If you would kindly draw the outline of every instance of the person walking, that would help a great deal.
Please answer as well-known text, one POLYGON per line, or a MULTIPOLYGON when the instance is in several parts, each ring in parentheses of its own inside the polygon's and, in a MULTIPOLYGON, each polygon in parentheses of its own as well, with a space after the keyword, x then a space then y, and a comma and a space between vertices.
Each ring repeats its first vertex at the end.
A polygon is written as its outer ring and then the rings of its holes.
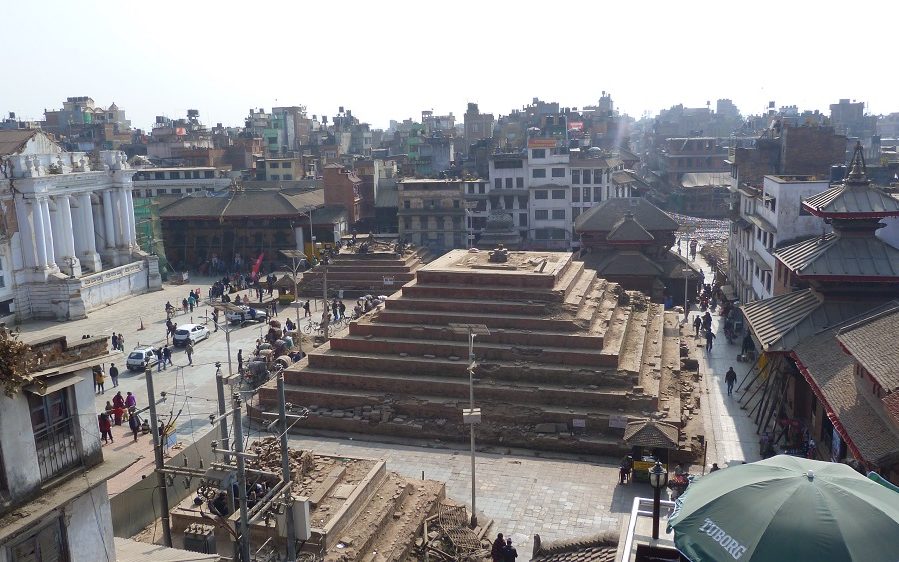
POLYGON ((137 413, 135 408, 131 408, 129 411, 128 425, 133 434, 133 442, 137 442, 138 437, 138 433, 140 429, 141 425, 141 421, 137 413))
POLYGON ((113 362, 109 369, 109 375, 113 384, 113 388, 118 386, 119 371, 113 362))
POLYGON ((633 460, 630 455, 626 455, 622 460, 619 467, 619 484, 627 484, 633 467, 633 460))
POLYGON ((734 370, 732 365, 726 373, 725 378, 725 382, 727 386, 727 395, 730 396, 732 395, 732 391, 737 378, 736 372, 734 370))
POLYGON ((104 443, 114 443, 113 438, 111 430, 111 424, 109 416, 106 412, 102 412, 98 417, 99 425, 99 429, 104 443))
POLYGON ((163 369, 164 365, 164 358, 162 348, 157 348, 153 350, 157 360, 157 372, 159 372, 163 369))
POLYGON ((492 545, 491 552, 491 557, 493 562, 503 562, 503 558, 504 554, 503 551, 505 547, 505 543, 504 538, 502 533, 498 533, 497 536, 492 545))
POLYGON ((518 555, 517 550, 513 547, 511 538, 506 539, 506 544, 503 549, 503 562, 514 562, 518 555))
POLYGON ((713 341, 716 337, 714 333, 710 330, 707 330, 705 335, 706 339, 706 351, 711 352, 713 345, 713 341))
POLYGON ((171 357, 171 350, 167 345, 162 349, 163 366, 163 370, 167 370, 167 365, 171 364, 173 365, 171 357))
POLYGON ((218 317, 219 319, 218 311, 217 309, 213 309, 212 314, 212 319, 214 326, 214 333, 218 331, 218 317))
POLYGON ((104 383, 105 385, 105 375, 102 370, 102 368, 98 368, 95 372, 94 375, 97 394, 104 394, 105 392, 104 383))
POLYGON ((271 304, 271 309, 273 317, 274 316, 278 316, 277 304, 277 300, 273 300, 271 304))
POLYGON ((237 355, 237 359, 238 373, 241 374, 243 373, 243 360, 242 349, 239 349, 237 355))
POLYGON ((693 324, 694 329, 695 333, 695 338, 698 338, 700 335, 700 331, 702 327, 702 321, 701 317, 697 314, 694 319, 693 324))
POLYGON ((121 351, 124 351, 125 347, 125 339, 123 335, 124 334, 119 333, 118 336, 118 340, 119 348, 117 348, 121 351))
POLYGON ((339 319, 339 311, 338 302, 336 298, 332 301, 331 307, 332 309, 333 318, 335 322, 339 319))
POLYGON ((339 301, 338 306, 339 313, 341 318, 345 318, 345 314, 346 306, 343 301, 339 301))
POLYGON ((118 350, 119 343, 117 334, 114 331, 111 337, 111 344, 112 350, 118 350))
POLYGON ((192 357, 194 350, 192 343, 188 341, 185 347, 185 352, 187 356, 190 365, 192 366, 192 357))
POLYGON ((120 390, 114 397, 112 401, 112 406, 114 417, 114 421, 115 425, 121 425, 125 412, 125 402, 124 398, 121 394, 120 390))
POLYGON ((311 317, 310 306, 310 302, 307 298, 303 306, 304 312, 304 317, 311 317))

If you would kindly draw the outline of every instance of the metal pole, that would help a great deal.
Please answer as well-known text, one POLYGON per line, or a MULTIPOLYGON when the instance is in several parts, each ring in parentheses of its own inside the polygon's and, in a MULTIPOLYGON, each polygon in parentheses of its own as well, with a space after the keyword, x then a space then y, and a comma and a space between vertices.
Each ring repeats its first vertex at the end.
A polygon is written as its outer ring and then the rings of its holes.
POLYGON ((226 313, 222 312, 225 320, 225 325, 226 347, 228 358, 228 364, 229 382, 233 375, 231 354, 230 345, 230 322, 227 317, 226 313))
POLYGON ((294 306, 296 310, 296 327, 298 344, 298 348, 301 354, 303 353, 302 344, 302 333, 300 327, 300 315, 299 311, 300 305, 298 289, 298 265, 295 257, 292 258, 293 264, 293 277, 295 285, 295 293, 294 306))
MULTIPOLYGON (((245 460, 242 454, 236 455, 240 514, 239 546, 241 558, 241 562, 251 562, 250 553, 247 500, 245 460)), ((234 405, 233 411, 234 419, 234 448, 236 453, 243 453, 243 437, 241 413, 241 399, 239 394, 235 393, 233 397, 234 405)))
POLYGON ((172 548, 172 541, 169 514, 170 510, 167 494, 167 490, 165 474, 162 471, 164 467, 162 443, 157 420, 155 396, 152 377, 152 370, 148 368, 145 372, 148 394, 148 398, 150 414, 150 422, 154 444, 154 450, 157 479, 157 484, 160 494, 162 528, 164 545, 172 548))
MULTIPOLYGON (((475 462, 476 458, 475 439, 475 424, 471 422, 470 428, 471 464, 471 502, 472 506, 471 521, 471 529, 477 528, 476 501, 476 469, 475 462)), ((470 407, 472 414, 474 411, 473 376, 474 370, 472 364, 474 360, 473 346, 474 334, 471 328, 469 328, 469 378, 470 400, 470 407)))
POLYGON ((653 519, 652 536, 653 540, 658 540, 659 536, 660 503, 660 497, 661 491, 660 487, 654 487, 653 512, 653 519))
MULTIPOLYGON (((222 442, 222 449, 226 451, 230 449, 228 445, 229 439, 227 424, 225 395, 224 386, 224 380, 221 371, 221 363, 216 361, 216 380, 219 416, 225 416, 220 419, 220 431, 222 442)), ((222 457, 225 463, 230 462, 230 456, 226 454, 222 457)))
POLYGON ((690 306, 689 307, 688 290, 688 270, 684 269, 684 280, 685 284, 684 291, 684 300, 685 298, 684 307, 684 323, 686 323, 688 319, 690 306))
POLYGON ((293 562, 296 560, 296 540, 293 516, 291 489, 291 476, 287 432, 286 402, 284 376, 282 371, 277 375, 277 384, 279 399, 279 418, 282 432, 280 441, 282 460, 282 478, 285 484, 285 495, 287 535, 287 551, 288 561, 293 562))
POLYGON ((324 339, 328 340, 330 318, 329 309, 329 302, 327 290, 327 266, 322 263, 323 273, 323 291, 324 313, 322 319, 322 330, 324 339))

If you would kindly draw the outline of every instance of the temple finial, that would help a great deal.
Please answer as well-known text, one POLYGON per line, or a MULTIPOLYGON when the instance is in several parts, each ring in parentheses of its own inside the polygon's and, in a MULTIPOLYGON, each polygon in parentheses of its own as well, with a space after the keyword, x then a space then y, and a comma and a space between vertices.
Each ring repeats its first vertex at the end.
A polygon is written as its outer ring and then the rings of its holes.
POLYGON ((866 165, 863 152, 863 148, 859 140, 855 147, 850 166, 850 172, 846 180, 847 185, 868 185, 869 181, 867 177, 866 165))

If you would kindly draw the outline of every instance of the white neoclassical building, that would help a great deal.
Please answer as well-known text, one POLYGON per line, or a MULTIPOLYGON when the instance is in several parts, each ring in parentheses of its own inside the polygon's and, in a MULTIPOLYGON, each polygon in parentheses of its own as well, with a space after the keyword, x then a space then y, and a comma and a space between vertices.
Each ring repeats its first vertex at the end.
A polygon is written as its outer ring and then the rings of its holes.
POLYGON ((5 249, 0 255, 6 259, 0 274, 12 280, 13 303, 5 301, 0 287, 0 317, 12 314, 18 319, 33 318, 72 319, 82 317, 92 309, 127 296, 161 287, 157 258, 138 250, 132 194, 133 171, 120 151, 100 151, 97 163, 93 168, 86 153, 66 152, 42 131, 0 131, 0 203, 4 215, 5 249))

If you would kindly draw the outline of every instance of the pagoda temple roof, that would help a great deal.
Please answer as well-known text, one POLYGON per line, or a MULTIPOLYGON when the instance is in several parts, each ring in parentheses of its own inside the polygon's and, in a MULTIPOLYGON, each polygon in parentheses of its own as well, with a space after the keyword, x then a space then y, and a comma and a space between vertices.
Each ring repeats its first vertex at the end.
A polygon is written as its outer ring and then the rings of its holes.
POLYGON ((899 216, 899 202, 889 194, 878 188, 871 185, 866 173, 866 167, 861 144, 857 143, 853 157, 850 173, 843 184, 808 198, 802 202, 802 206, 810 213, 818 217, 845 219, 860 219, 899 216))
POLYGON ((639 222, 635 220, 633 213, 628 212, 619 220, 615 224, 612 229, 606 237, 606 240, 614 242, 648 242, 652 241, 656 238, 642 226, 639 222))
POLYGON ((800 278, 817 277, 853 279, 874 282, 899 282, 899 251, 875 236, 856 237, 852 236, 842 236, 837 233, 831 233, 781 248, 774 256, 800 278))

